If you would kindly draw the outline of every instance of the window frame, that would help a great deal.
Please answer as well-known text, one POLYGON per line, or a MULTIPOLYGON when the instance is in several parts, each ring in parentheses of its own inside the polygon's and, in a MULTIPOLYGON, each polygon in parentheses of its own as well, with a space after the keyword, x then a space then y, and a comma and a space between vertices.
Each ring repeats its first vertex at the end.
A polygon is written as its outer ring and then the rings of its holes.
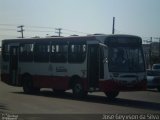
POLYGON ((19 46, 19 61, 22 62, 31 62, 35 59, 33 59, 34 55, 34 43, 21 43, 19 46), (30 47, 30 51, 27 47, 29 47, 24 45, 31 45, 30 47), (21 48, 23 44, 24 46, 23 45, 24 49, 22 48, 23 50, 21 53, 21 48), (28 49, 25 50, 26 47, 28 49))
POLYGON ((87 54, 87 46, 86 41, 83 40, 79 41, 73 40, 75 41, 70 41, 68 49, 68 62, 71 63, 83 63, 85 61, 87 54), (77 52, 78 51, 74 52, 72 50, 72 45, 79 46, 78 50, 79 49, 80 49, 80 53, 79 51, 77 52), (85 49, 84 53, 83 51, 84 47, 83 49, 84 46, 85 44, 85 49))
POLYGON ((33 50, 34 52, 34 62, 39 62, 43 63, 46 62, 50 62, 50 48, 51 50, 50 46, 50 42, 36 42, 35 41, 33 50), (42 50, 44 49, 40 50, 40 49, 44 47, 45 49, 45 51, 42 50))
POLYGON ((64 63, 68 62, 68 42, 66 41, 52 41, 51 44, 50 59, 51 62, 54 63, 64 63), (67 47, 66 51, 65 52, 65 47, 67 47), (54 46, 54 52, 53 50, 52 46, 53 48, 54 46))

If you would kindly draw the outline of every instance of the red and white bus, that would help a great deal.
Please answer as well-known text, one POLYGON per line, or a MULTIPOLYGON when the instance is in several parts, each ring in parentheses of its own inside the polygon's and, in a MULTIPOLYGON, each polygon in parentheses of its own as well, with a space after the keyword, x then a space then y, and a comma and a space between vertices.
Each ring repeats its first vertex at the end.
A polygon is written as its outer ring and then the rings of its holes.
POLYGON ((60 37, 47 38, 17 39, 2 40, 2 55, 1 76, 1 80, 6 83, 13 86, 22 86, 25 93, 33 93, 38 91, 42 88, 51 88, 58 93, 63 92, 66 90, 72 89, 73 95, 77 97, 81 97, 85 95, 89 92, 100 91, 105 93, 109 98, 113 98, 117 96, 120 91, 140 91, 146 89, 146 78, 145 63, 142 48, 142 41, 140 37, 131 35, 91 35, 87 36, 82 36, 60 37))

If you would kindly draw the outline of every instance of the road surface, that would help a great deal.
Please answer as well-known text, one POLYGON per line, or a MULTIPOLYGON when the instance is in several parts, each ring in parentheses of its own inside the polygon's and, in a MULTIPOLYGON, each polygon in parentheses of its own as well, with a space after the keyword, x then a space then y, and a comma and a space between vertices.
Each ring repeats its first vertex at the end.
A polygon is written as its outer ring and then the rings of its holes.
POLYGON ((117 98, 113 101, 111 101, 107 100, 104 94, 100 92, 94 93, 90 93, 86 98, 82 99, 74 99, 70 91, 67 92, 63 95, 56 95, 49 89, 42 89, 40 94, 36 95, 30 95, 24 94, 22 88, 20 87, 16 87, 10 86, 0 81, 0 112, 4 114, 3 115, 4 117, 6 113, 9 114, 21 114, 25 115, 32 114, 40 115, 41 114, 45 116, 46 115, 53 115, 51 114, 58 115, 67 114, 71 115, 76 114, 88 114, 92 115, 99 114, 97 115, 108 114, 119 114, 117 113, 124 114, 122 113, 129 114, 153 114, 155 113, 160 114, 160 93, 155 90, 146 91, 138 92, 121 92, 117 98))

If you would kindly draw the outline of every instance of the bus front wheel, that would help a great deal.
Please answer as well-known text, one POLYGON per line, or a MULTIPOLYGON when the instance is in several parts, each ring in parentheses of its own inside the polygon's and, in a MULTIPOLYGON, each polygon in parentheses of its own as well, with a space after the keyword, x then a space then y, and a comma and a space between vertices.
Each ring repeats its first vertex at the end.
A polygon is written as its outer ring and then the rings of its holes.
POLYGON ((87 95, 87 91, 84 91, 84 88, 82 83, 77 81, 76 83, 75 81, 72 87, 73 95, 75 98, 82 98, 86 96, 87 95))
POLYGON ((160 86, 157 87, 158 91, 159 93, 160 91, 160 86))
POLYGON ((23 83, 22 84, 24 93, 29 94, 31 94, 39 92, 41 90, 39 88, 35 88, 33 87, 33 83, 31 77, 27 75, 28 76, 24 76, 23 79, 23 83))
POLYGON ((118 96, 119 92, 120 91, 108 91, 110 92, 105 92, 106 95, 109 100, 111 100, 118 96))

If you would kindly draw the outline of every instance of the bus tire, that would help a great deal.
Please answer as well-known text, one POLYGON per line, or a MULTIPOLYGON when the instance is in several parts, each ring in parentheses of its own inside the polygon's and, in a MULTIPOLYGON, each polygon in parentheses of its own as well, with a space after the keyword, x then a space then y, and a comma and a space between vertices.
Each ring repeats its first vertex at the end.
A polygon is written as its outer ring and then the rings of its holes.
POLYGON ((115 99, 117 97, 119 93, 119 91, 108 91, 110 92, 105 92, 105 94, 109 100, 115 99))
POLYGON ((160 92, 160 86, 157 87, 158 92, 160 92))
POLYGON ((87 91, 84 91, 84 87, 82 83, 78 81, 75 81, 73 84, 72 88, 73 96, 76 98, 82 98, 86 96, 87 95, 87 91))
POLYGON ((23 81, 22 84, 24 93, 29 94, 38 93, 40 90, 40 88, 35 88, 33 87, 33 83, 31 77, 32 76, 27 75, 23 77, 23 81))

